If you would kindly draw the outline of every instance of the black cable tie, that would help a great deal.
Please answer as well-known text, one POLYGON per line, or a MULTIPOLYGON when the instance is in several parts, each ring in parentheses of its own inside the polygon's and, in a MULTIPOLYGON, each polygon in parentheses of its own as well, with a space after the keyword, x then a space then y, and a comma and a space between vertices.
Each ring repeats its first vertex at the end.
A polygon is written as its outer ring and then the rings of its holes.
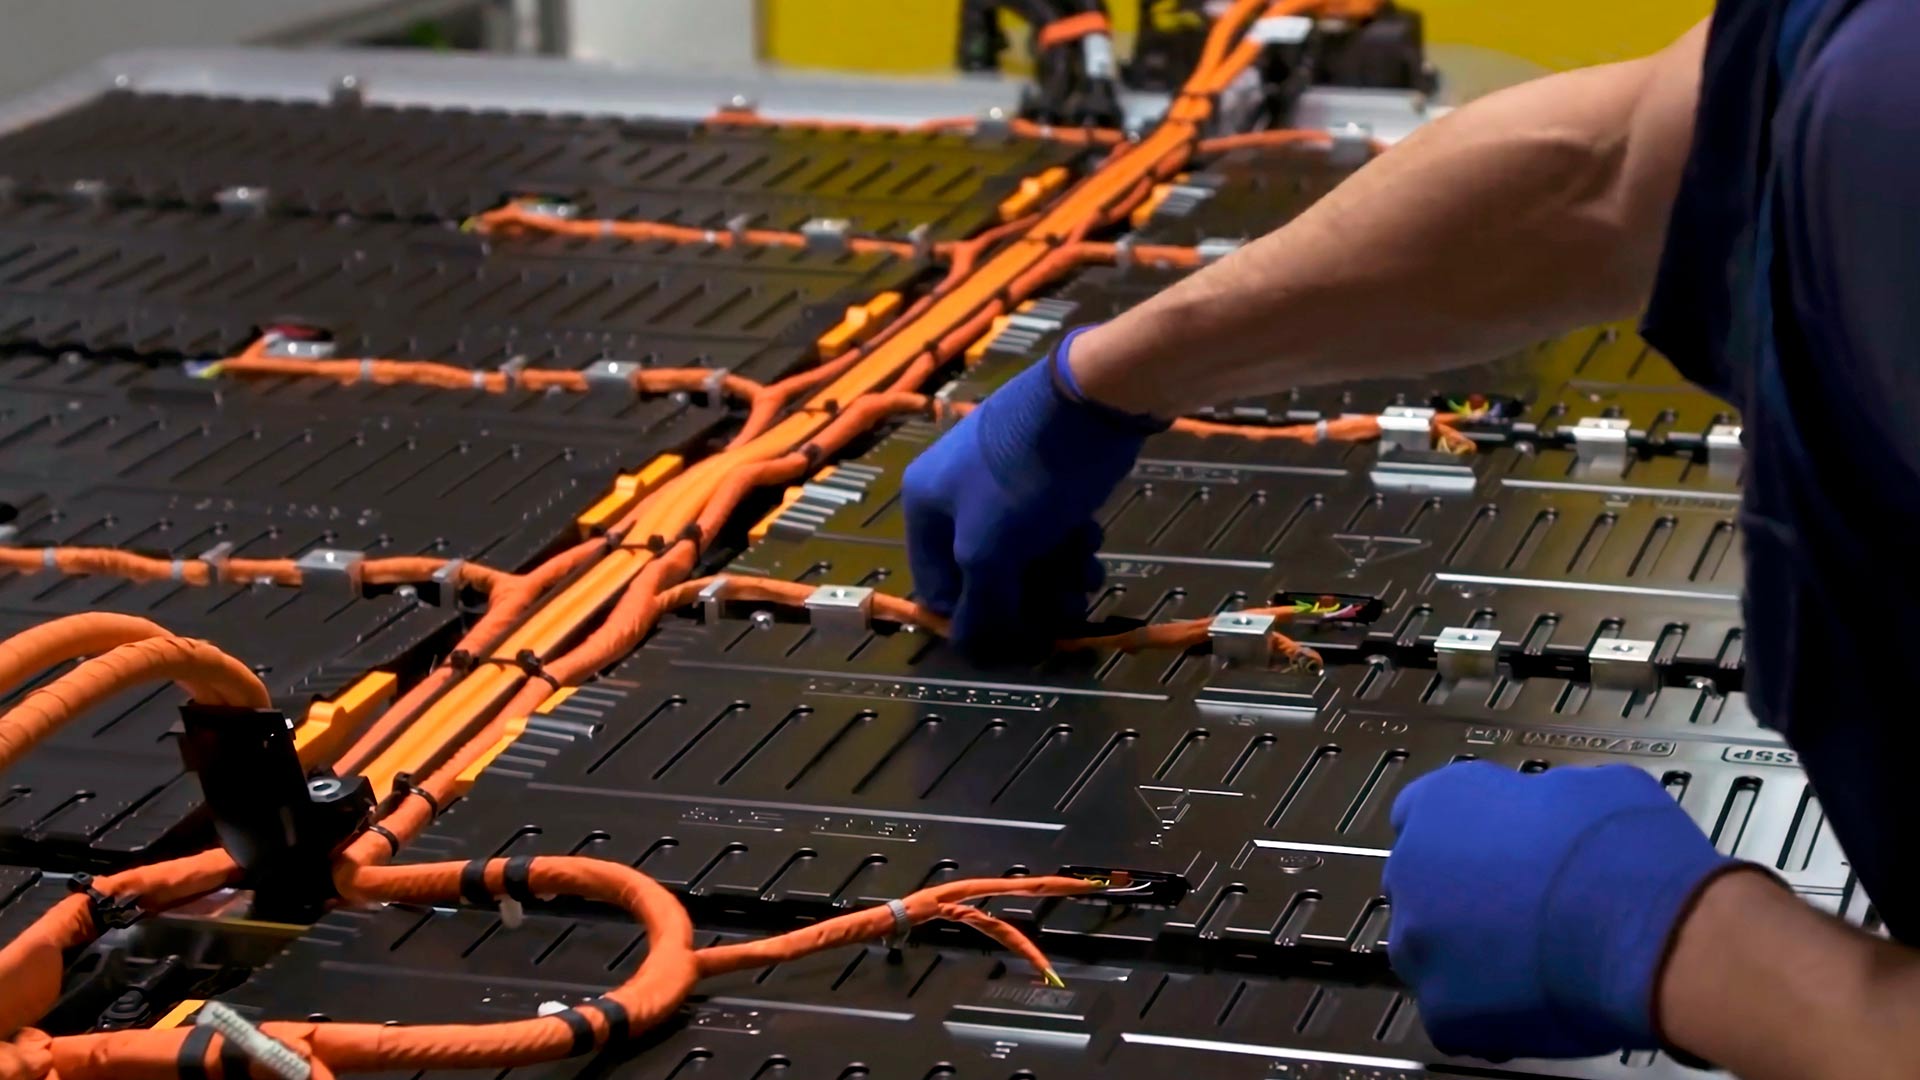
POLYGON ((661 534, 652 534, 647 537, 644 546, 651 553, 657 555, 663 553, 666 547, 666 540, 661 534))
POLYGON ((447 656, 446 664, 457 673, 463 675, 470 673, 475 666, 476 662, 474 655, 469 651, 464 649, 456 649, 447 656))
POLYGON ((400 839, 390 830, 381 824, 375 823, 367 826, 367 831, 380 836, 390 844, 391 855, 398 855, 402 845, 400 839))
POLYGON ((590 1022, 577 1008, 569 1008, 551 1015, 566 1024, 570 1031, 572 1039, 566 1056, 571 1057, 583 1055, 593 1050, 595 1036, 590 1022))
POLYGON ((821 403, 821 409, 827 416, 832 417, 837 416, 841 410, 841 405, 837 399, 827 399, 821 403))
POLYGON ((503 882, 506 896, 523 904, 531 904, 537 902, 537 898, 530 886, 530 874, 533 862, 533 856, 516 856, 508 859, 505 865, 503 882))
POLYGON ((588 1003, 599 1009, 609 1024, 608 1045, 624 1040, 631 1035, 629 1013, 624 1007, 610 997, 602 996, 588 1003))
POLYGON ((394 791, 401 792, 401 800, 407 795, 416 795, 428 804, 432 816, 436 817, 442 812, 442 806, 434 796, 423 787, 414 784, 411 772, 402 772, 395 775, 392 782, 394 791))
POLYGON ((824 451, 819 445, 809 442, 797 448, 805 460, 807 469, 811 469, 820 465, 825 455, 824 451))
POLYGON ((195 1025, 177 1049, 175 1064, 180 1080, 212 1080, 205 1063, 205 1059, 215 1034, 211 1027, 195 1025))
POLYGON ((624 541, 631 527, 622 529, 611 529, 604 535, 603 542, 606 550, 611 551, 618 549, 624 541))
POLYGON ((705 544, 705 536, 704 529, 696 522, 689 522, 681 531, 676 540, 681 541, 692 541, 697 553, 705 544))
POLYGON ((459 881, 459 889, 461 897, 473 906, 491 906, 494 901, 493 894, 485 882, 485 872, 489 860, 485 858, 470 860, 461 870, 459 881))
POLYGON ((556 691, 562 689, 561 682, 545 670, 543 663, 532 649, 522 649, 514 656, 514 661, 527 676, 544 680, 556 691))
POLYGON ((141 918, 143 913, 139 906, 139 897, 133 896, 119 898, 111 897, 94 888, 92 874, 77 873, 68 879, 68 891, 87 897, 92 924, 96 932, 112 929, 123 929, 131 926, 141 918))

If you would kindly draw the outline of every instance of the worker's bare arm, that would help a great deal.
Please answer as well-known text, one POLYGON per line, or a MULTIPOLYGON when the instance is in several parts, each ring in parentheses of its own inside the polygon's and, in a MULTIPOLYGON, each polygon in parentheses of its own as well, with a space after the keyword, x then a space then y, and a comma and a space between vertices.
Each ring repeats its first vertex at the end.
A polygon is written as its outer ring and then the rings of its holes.
POLYGON ((1818 1080, 1827 1076, 1864 1080, 1914 1076, 1920 1069, 1920 953, 1857 931, 1809 906, 1758 873, 1733 873, 1709 885, 1680 931, 1660 982, 1657 1012, 1668 1039, 1747 1080, 1818 1080))
POLYGON ((1079 339, 1070 357, 1076 379, 1090 397, 1132 411, 1172 414, 1217 401, 1309 383, 1448 366, 1638 309, 1650 288, 1691 137, 1706 39, 1704 22, 1662 53, 1643 59, 1552 76, 1487 97, 1427 127, 1365 168, 1295 221, 1079 339))

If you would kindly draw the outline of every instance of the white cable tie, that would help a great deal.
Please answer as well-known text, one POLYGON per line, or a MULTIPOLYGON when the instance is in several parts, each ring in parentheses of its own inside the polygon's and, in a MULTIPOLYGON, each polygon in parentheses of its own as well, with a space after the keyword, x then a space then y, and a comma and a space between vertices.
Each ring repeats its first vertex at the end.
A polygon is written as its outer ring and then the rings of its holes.
POLYGON ((897 948, 904 944, 911 929, 911 921, 904 899, 893 899, 888 901, 887 907, 893 921, 894 932, 887 938, 888 947, 897 948))
POLYGON ((172 581, 176 582, 180 582, 184 581, 184 561, 179 558, 172 558, 170 565, 170 576, 172 581))
POLYGON ((53 547, 46 547, 42 549, 42 564, 45 569, 53 569, 57 568, 57 550, 53 547))
POLYGON ((486 373, 480 370, 476 370, 471 373, 471 384, 474 389, 479 390, 485 390, 486 373))
POLYGON ((500 900, 498 906, 499 919, 503 927, 508 930, 516 930, 525 924, 525 912, 524 905, 516 899, 509 897, 500 900))
POLYGON ((358 364, 358 382, 371 382, 373 378, 373 365, 374 361, 370 358, 362 358, 358 364))
POLYGON ((310 1080, 313 1065, 291 1048, 263 1032, 229 1007, 217 1001, 206 1001, 196 1015, 196 1026, 210 1027, 249 1058, 282 1080, 310 1080))
POLYGON ((601 220, 599 227, 599 231, 602 237, 613 237, 615 230, 615 224, 611 219, 601 220))
POLYGON ((1327 438, 1328 430, 1328 421, 1324 418, 1320 418, 1315 425, 1315 442, 1319 442, 1323 441, 1327 438))

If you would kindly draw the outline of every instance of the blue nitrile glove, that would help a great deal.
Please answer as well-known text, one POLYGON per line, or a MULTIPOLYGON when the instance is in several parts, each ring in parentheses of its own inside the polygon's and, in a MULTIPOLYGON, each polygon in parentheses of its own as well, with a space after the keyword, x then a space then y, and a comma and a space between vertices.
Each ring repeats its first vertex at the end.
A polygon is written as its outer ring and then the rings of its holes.
POLYGON ((1064 358, 1083 328, 1070 333, 1052 354, 1000 387, 906 470, 902 488, 915 593, 932 611, 953 617, 953 642, 976 659, 1028 658, 1083 620, 1087 594, 1098 587, 1104 574, 1095 555, 1102 536, 1092 516, 1132 467, 1146 437, 1166 424, 1087 401, 1076 388, 1064 358))
POLYGON ((1622 765, 1559 768, 1528 775, 1482 761, 1449 765, 1413 782, 1397 798, 1390 816, 1398 838, 1383 874, 1391 912, 1389 956, 1394 968, 1415 993, 1428 1034, 1442 1052, 1503 1060, 1512 1057, 1576 1057, 1658 1047, 1653 993, 1675 931, 1706 884, 1724 871, 1746 865, 1721 855, 1657 780, 1638 768, 1622 765))

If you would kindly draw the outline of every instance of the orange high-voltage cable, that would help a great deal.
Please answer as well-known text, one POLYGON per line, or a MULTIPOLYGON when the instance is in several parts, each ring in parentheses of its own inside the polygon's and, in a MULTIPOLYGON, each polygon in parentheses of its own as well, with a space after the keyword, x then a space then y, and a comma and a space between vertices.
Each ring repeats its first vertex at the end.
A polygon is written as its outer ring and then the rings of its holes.
POLYGON ((155 680, 174 680, 199 703, 264 709, 271 704, 266 688, 251 670, 208 642, 165 636, 127 641, 87 660, 65 674, 29 694, 0 717, 0 772, 10 767, 42 739, 94 705, 128 689, 155 680))
MULTIPOLYGON (((48 571, 70 576, 113 576, 136 582, 173 581, 194 586, 207 586, 221 582, 236 583, 262 582, 297 587, 304 583, 304 573, 293 559, 230 558, 217 560, 150 556, 108 548, 52 546, 35 548, 0 547, 0 569, 28 575, 48 571)), ((430 582, 434 574, 456 562, 457 585, 487 592, 514 575, 476 563, 425 556, 402 556, 364 560, 357 566, 362 583, 376 585, 430 582)))

